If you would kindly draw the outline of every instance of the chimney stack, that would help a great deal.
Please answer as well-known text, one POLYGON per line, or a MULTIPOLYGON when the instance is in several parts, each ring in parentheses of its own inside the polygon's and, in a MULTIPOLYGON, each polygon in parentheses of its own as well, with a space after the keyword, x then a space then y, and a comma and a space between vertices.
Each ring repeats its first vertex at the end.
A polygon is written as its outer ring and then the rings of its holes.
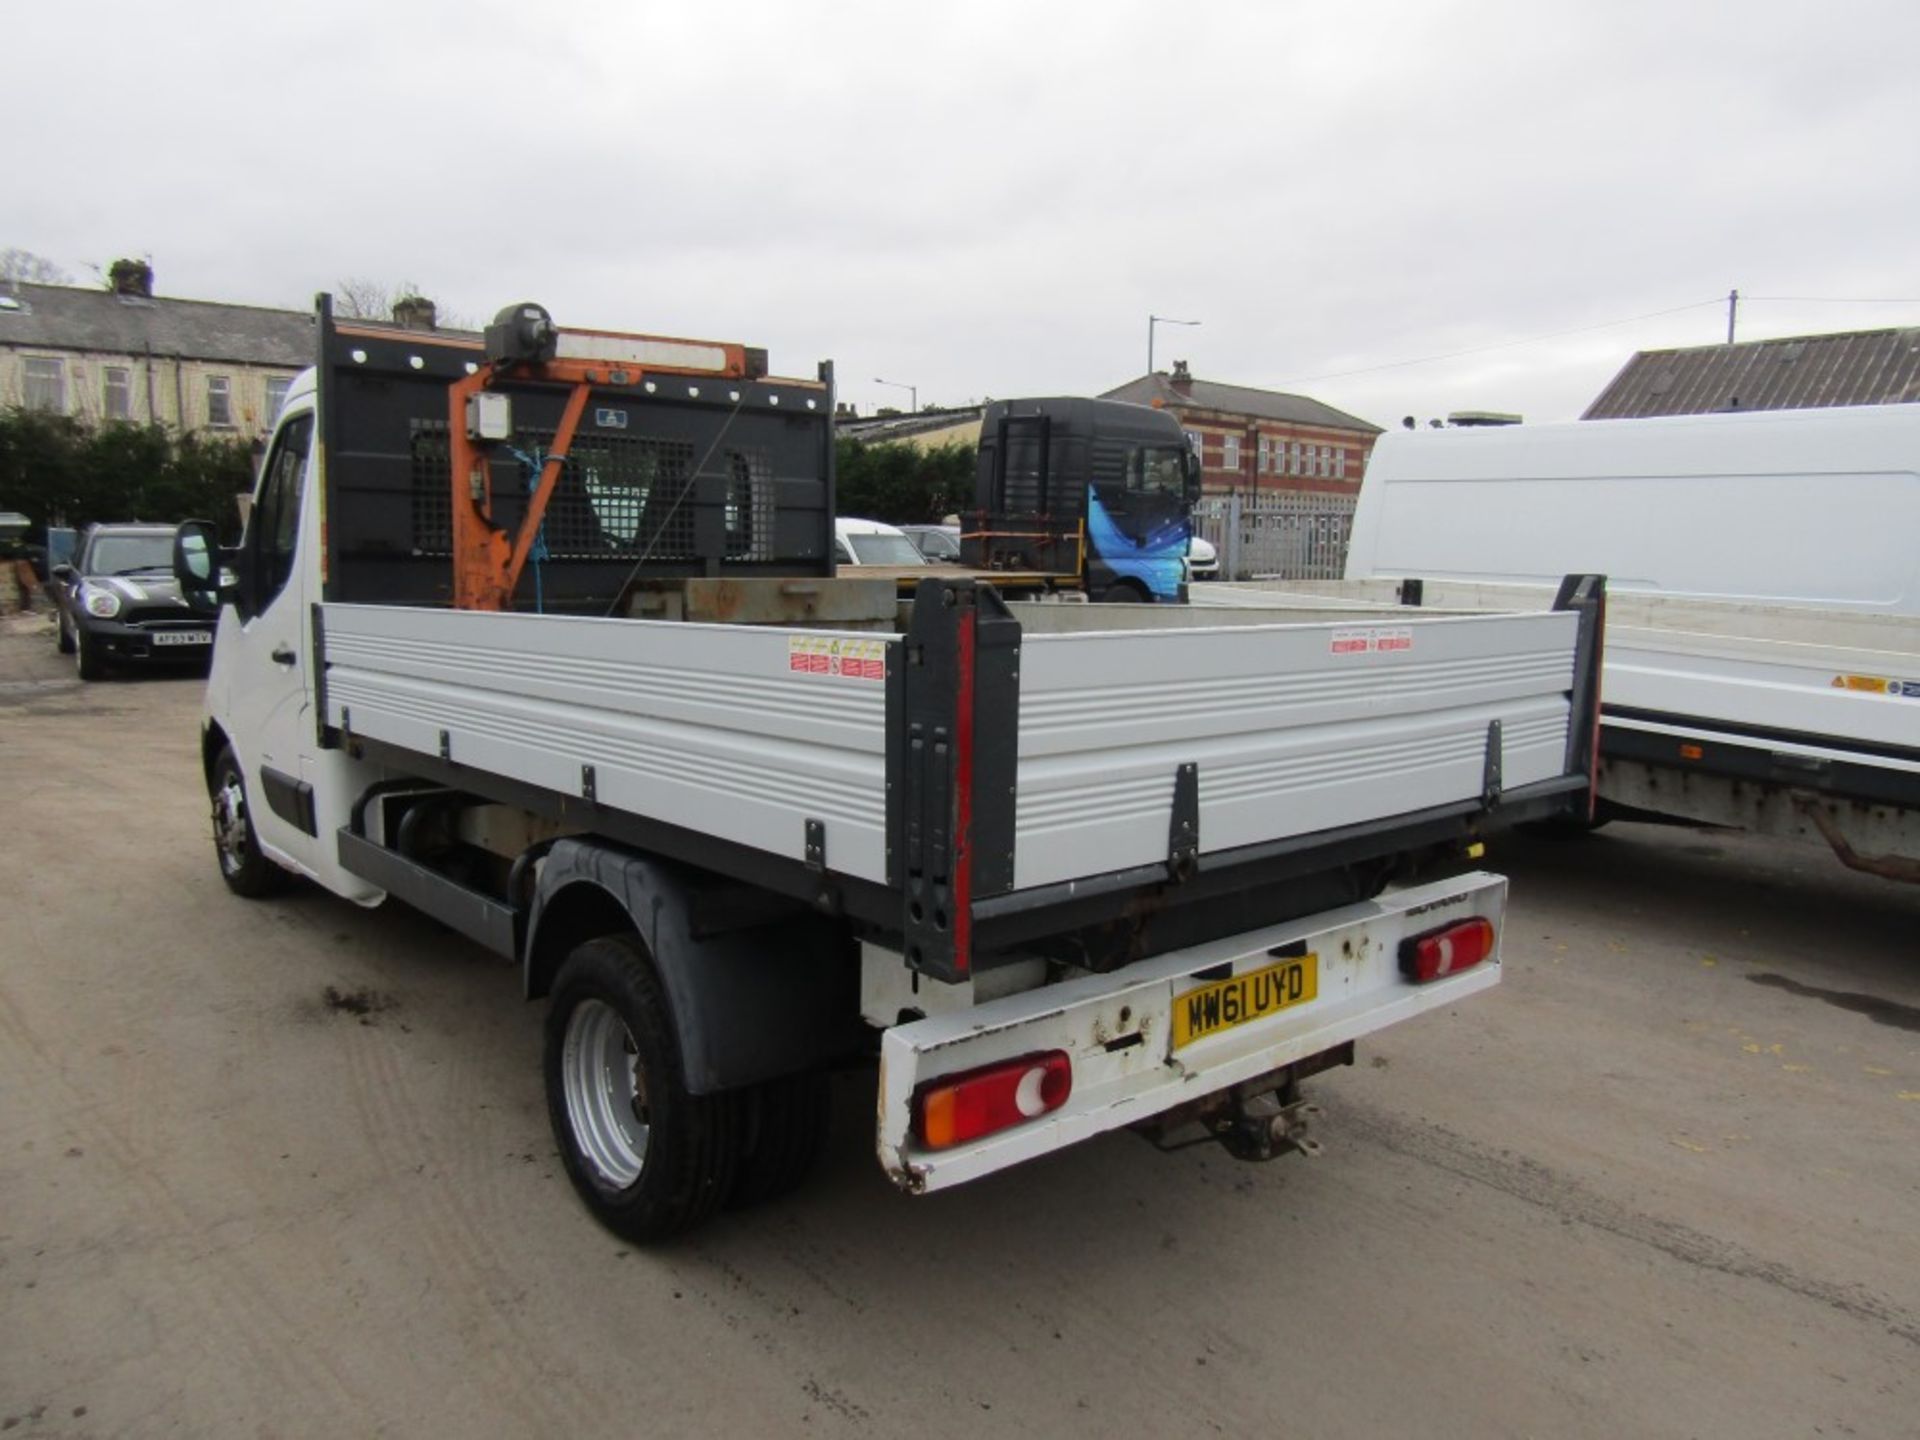
POLYGON ((152 298, 154 274, 152 266, 147 261, 122 258, 114 262, 110 267, 108 273, 111 289, 116 295, 152 298))
POLYGON ((1174 360, 1170 383, 1172 388, 1183 393, 1190 392, 1192 380, 1187 360, 1174 360))
POLYGON ((408 295, 395 301, 391 310, 394 323, 404 329, 430 331, 436 329, 436 307, 434 302, 422 296, 408 295))

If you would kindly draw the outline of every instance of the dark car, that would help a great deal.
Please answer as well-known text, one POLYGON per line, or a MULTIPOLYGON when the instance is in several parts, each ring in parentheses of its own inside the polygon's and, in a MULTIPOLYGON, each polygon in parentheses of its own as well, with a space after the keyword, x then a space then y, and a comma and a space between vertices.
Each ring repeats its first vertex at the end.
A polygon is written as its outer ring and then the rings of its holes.
POLYGON ((172 574, 172 527, 132 524, 102 524, 91 527, 80 542, 72 563, 54 567, 50 577, 56 605, 57 641, 60 652, 74 655, 82 680, 98 679, 110 666, 125 665, 204 669, 210 660, 216 613, 188 603, 172 574))
POLYGON ((961 563, 960 531, 957 525, 905 525, 899 527, 928 561, 957 564, 961 563))

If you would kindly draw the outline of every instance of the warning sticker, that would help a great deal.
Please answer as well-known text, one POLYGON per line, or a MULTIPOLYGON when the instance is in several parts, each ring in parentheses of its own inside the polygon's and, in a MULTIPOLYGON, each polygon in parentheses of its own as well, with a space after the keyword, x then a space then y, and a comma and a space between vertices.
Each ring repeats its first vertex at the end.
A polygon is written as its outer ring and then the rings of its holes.
POLYGON ((1853 674, 1835 675, 1829 687, 1861 692, 1878 694, 1898 693, 1898 683, 1883 677, 1853 674))
POLYGON ((850 681, 884 682, 887 641, 818 636, 794 636, 789 639, 788 664, 790 673, 815 675, 850 681))
POLYGON ((1862 693, 1881 694, 1897 698, 1920 699, 1920 681, 1906 680, 1885 677, 1851 674, 1834 675, 1829 687, 1862 693))
POLYGON ((1407 652, 1413 649, 1413 631, 1407 628, 1371 628, 1367 629, 1343 629, 1332 632, 1330 639, 1330 653, 1337 655, 1407 652))

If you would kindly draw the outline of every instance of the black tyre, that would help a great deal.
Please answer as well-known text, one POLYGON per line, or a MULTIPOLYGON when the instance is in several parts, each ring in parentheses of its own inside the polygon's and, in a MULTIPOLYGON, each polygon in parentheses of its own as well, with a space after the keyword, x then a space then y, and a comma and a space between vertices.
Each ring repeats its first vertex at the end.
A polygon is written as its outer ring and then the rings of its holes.
POLYGON ((1579 818, 1563 815, 1535 821, 1522 822, 1514 828, 1534 838, 1555 841, 1575 841, 1587 838, 1607 825, 1614 816, 1603 812, 1590 818, 1579 818))
POLYGON ((1134 579, 1123 579, 1107 586, 1097 597, 1098 603, 1116 603, 1137 604, 1148 603, 1150 598, 1144 585, 1134 579))
POLYGON ((56 640, 58 652, 62 654, 72 654, 76 646, 69 628, 69 621, 64 608, 56 609, 56 640))
POLYGON ((243 772, 231 747, 224 747, 214 763, 210 788, 214 844, 223 879, 233 893, 248 899, 261 898, 282 890, 291 877, 261 852, 253 825, 243 772))
POLYGON ((709 1219, 734 1190, 741 1154, 741 1097, 733 1093, 697 1097, 688 1093, 667 995, 650 958, 636 936, 608 936, 586 942, 573 951, 556 976, 546 1027, 544 1068, 550 1123, 570 1180, 589 1209, 610 1231, 638 1243, 657 1243, 709 1219))
POLYGON ((816 1070, 767 1082, 751 1088, 743 1097, 746 1112, 742 1160, 731 1203, 751 1207, 797 1190, 817 1164, 829 1134, 831 1099, 827 1074, 816 1070))
POLYGON ((84 627, 75 625, 72 650, 75 655, 77 675, 83 681, 96 681, 106 674, 106 666, 99 653, 97 643, 91 639, 84 627))

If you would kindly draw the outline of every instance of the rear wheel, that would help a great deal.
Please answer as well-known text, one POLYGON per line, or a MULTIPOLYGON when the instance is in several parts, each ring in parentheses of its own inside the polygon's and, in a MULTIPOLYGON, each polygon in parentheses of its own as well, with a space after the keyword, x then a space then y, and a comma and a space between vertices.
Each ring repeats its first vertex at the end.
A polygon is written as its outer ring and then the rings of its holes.
POLYGON ((746 1207, 768 1201, 798 1189, 817 1164, 829 1134, 830 1091, 826 1072, 816 1070, 757 1084, 743 1096, 747 1110, 742 1162, 731 1203, 746 1207))
POLYGON ((574 950, 557 974, 546 1024, 544 1069, 550 1121, 569 1179, 590 1210, 609 1230, 639 1243, 659 1242, 709 1218, 733 1191, 741 1157, 741 1097, 733 1093, 691 1096, 684 1086, 680 1053, 665 990, 643 945, 633 936, 608 936, 586 942, 574 950))
POLYGON ((234 893, 245 898, 261 898, 283 889, 289 875, 261 852, 254 829, 241 767, 231 747, 223 747, 215 762, 212 773, 211 792, 213 838, 223 880, 234 893))
POLYGON ((1615 817, 1603 810, 1590 817, 1561 815, 1533 821, 1522 822, 1514 828, 1532 837, 1557 841, 1574 841, 1586 838, 1604 827, 1615 817))

